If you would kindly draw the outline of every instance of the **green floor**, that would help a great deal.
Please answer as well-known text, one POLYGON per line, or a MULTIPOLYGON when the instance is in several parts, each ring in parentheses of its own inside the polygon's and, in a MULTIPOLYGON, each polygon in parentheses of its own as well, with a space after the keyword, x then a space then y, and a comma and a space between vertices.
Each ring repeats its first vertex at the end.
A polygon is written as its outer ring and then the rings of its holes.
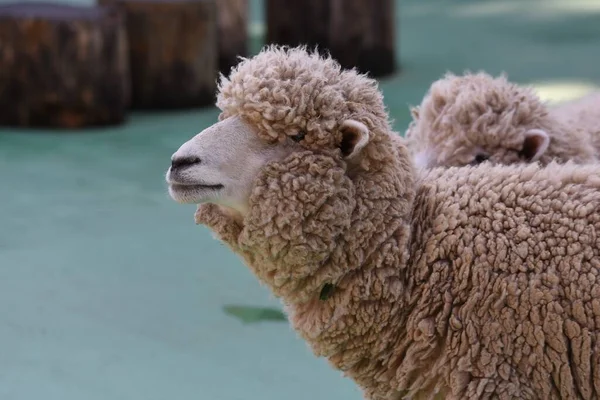
MULTIPOLYGON (((126 125, 116 129, 66 134, 7 130, 0 130, 0 181, 2 189, 0 212, 0 400, 148 400, 195 399, 202 400, 361 399, 359 391, 323 361, 316 358, 283 322, 244 323, 222 311, 225 304, 279 307, 277 303, 226 248, 213 240, 208 231, 193 224, 194 207, 177 205, 168 198, 163 178, 171 154, 183 142, 216 120, 214 108, 201 111, 150 115, 134 114, 126 125)), ((438 79, 443 72, 484 69, 492 73, 507 72, 511 80, 537 84, 545 98, 556 100, 577 96, 600 85, 600 0, 447 1, 404 0, 398 10, 400 74, 381 83, 398 131, 407 125, 409 104, 417 103, 432 80, 438 79)), ((253 32, 261 32, 260 15, 254 6, 253 32)))

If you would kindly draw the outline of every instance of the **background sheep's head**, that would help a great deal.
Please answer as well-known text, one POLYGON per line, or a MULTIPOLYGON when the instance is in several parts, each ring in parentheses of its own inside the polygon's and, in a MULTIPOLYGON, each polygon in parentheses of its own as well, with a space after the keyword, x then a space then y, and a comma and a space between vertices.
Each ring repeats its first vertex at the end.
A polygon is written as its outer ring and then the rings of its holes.
POLYGON ((176 201, 187 203, 213 203, 226 206, 244 215, 247 211, 249 197, 259 172, 269 163, 280 161, 294 153, 304 151, 329 155, 347 164, 349 170, 373 168, 373 157, 369 157, 369 146, 387 139, 373 133, 381 130, 388 131, 389 125, 382 97, 375 81, 359 74, 353 70, 344 70, 331 58, 308 52, 302 48, 269 47, 251 59, 243 60, 233 71, 229 78, 221 77, 217 105, 221 110, 219 122, 203 131, 181 146, 172 157, 172 164, 167 174, 170 194, 176 201))
POLYGON ((545 106, 532 89, 519 86, 508 81, 505 76, 493 77, 484 73, 472 74, 468 73, 462 76, 447 74, 444 78, 434 82, 420 106, 412 110, 413 120, 406 133, 407 138, 415 157, 415 163, 421 167, 474 165, 487 160, 494 163, 509 164, 522 162, 549 161, 551 137, 558 136, 561 127, 554 123, 545 106))

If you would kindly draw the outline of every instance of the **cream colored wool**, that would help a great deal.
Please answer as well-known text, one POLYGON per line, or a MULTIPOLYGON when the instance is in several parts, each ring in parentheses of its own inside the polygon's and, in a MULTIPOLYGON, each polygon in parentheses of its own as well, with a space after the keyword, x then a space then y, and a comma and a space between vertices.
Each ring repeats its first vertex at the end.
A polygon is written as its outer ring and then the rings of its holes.
POLYGON ((449 74, 432 84, 421 105, 413 109, 413 120, 405 133, 418 166, 428 168, 438 166, 460 166, 477 163, 487 160, 493 163, 508 164, 538 161, 544 165, 552 161, 563 162, 570 160, 578 163, 595 162, 600 145, 600 132, 600 103, 596 97, 591 101, 565 104, 551 109, 541 101, 532 88, 520 86, 507 80, 506 76, 492 77, 484 72, 470 73, 460 76, 449 74))
POLYGON ((592 143, 597 152, 600 151, 600 91, 592 91, 592 92, 579 98, 573 100, 560 103, 550 107, 551 114, 565 124, 573 126, 581 126, 590 132, 592 143))
POLYGON ((317 356, 322 356, 361 387, 367 400, 427 399, 435 395, 449 399, 598 399, 600 389, 600 165, 547 165, 495 166, 484 164, 476 167, 431 169, 417 176, 403 139, 394 137, 376 82, 304 50, 271 47, 243 62, 221 83, 217 104, 223 111, 221 120, 240 117, 257 133, 256 140, 279 146, 302 130, 307 134, 292 154, 266 164, 255 179, 247 214, 238 219, 224 207, 208 203, 199 204, 195 220, 210 227, 284 303, 291 324, 317 356), (369 127, 369 141, 352 170, 345 158, 342 124, 349 116, 369 127))

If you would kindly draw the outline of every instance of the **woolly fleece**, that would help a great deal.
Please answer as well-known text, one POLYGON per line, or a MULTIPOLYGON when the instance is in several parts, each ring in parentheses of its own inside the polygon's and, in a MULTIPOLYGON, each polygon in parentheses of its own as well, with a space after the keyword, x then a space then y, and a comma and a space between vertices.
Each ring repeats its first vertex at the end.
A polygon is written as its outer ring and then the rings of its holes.
POLYGON ((533 129, 543 129, 551 139, 548 148, 538 161, 544 165, 552 161, 564 162, 568 160, 583 163, 596 161, 596 153, 591 140, 591 132, 596 131, 600 139, 600 129, 592 123, 587 125, 582 121, 576 121, 554 115, 530 87, 524 87, 508 81, 505 75, 494 77, 482 72, 458 76, 448 73, 441 79, 433 83, 420 105, 412 110, 413 120, 406 132, 410 148, 415 154, 425 151, 428 167, 441 166, 459 166, 471 164, 477 154, 485 154, 491 163, 510 164, 528 161, 523 152, 526 131, 533 129))
POLYGON ((249 213, 240 223, 214 204, 199 204, 195 220, 210 227, 284 303, 292 326, 306 340, 315 354, 323 357, 362 387, 366 399, 430 398, 436 393, 450 399, 554 399, 597 398, 600 393, 600 281, 600 212, 600 166, 552 165, 543 170, 539 165, 435 169, 417 178, 403 139, 394 139, 376 82, 351 71, 342 71, 334 61, 297 49, 267 48, 250 60, 244 60, 220 86, 218 101, 224 117, 240 115, 261 131, 256 139, 278 141, 301 129, 307 130, 303 150, 263 167, 251 196, 249 213), (351 116, 369 126, 371 139, 359 168, 350 171, 340 154, 340 122, 351 116), (319 299, 326 284, 335 285, 328 298, 319 299))
POLYGON ((584 127, 589 130, 593 146, 600 153, 600 91, 594 91, 580 98, 558 104, 550 107, 550 111, 554 117, 568 125, 578 125, 584 127))

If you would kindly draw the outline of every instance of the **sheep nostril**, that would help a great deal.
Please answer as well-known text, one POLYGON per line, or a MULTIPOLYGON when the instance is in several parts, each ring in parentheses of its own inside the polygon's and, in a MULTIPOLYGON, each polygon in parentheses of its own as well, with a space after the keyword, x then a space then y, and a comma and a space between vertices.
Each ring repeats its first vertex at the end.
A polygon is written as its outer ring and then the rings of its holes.
POLYGON ((185 167, 190 166, 196 164, 200 164, 201 161, 200 158, 194 157, 184 157, 182 158, 176 158, 172 160, 171 164, 171 168, 173 169, 185 167))

